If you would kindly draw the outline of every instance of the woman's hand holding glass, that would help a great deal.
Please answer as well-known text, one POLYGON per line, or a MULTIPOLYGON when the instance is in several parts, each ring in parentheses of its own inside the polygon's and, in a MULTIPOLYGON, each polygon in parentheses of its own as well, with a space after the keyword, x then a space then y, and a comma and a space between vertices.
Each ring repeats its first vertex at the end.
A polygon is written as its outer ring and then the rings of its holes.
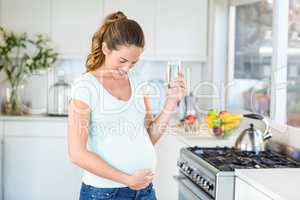
POLYGON ((178 105, 178 104, 187 94, 186 82, 183 74, 180 70, 176 79, 170 81, 168 85, 167 95, 167 99, 166 104, 169 109, 170 107, 172 111, 175 110, 178 105))

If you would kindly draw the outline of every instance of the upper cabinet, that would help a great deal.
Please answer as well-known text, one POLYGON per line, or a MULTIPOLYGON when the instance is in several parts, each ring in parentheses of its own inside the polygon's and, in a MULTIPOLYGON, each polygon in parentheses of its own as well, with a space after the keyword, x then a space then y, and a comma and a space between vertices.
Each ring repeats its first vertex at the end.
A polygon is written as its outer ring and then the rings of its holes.
POLYGON ((59 52, 66 58, 85 58, 88 54, 91 43, 92 36, 94 32, 98 29, 103 19, 103 4, 101 0, 91 0, 87 1, 83 0, 52 0, 52 16, 51 20, 52 34, 52 38, 55 42, 57 46, 59 52))
POLYGON ((141 26, 145 33, 146 45, 142 59, 159 60, 180 59, 188 61, 206 61, 207 55, 208 0, 165 0, 161 1, 153 0, 146 1, 136 0, 128 0, 124 1, 116 0, 91 0, 87 1, 83 0, 21 0, 0 0, 0 20, 2 25, 13 30, 18 31, 33 33, 41 32, 49 34, 62 57, 70 59, 75 58, 85 59, 89 51, 90 46, 93 33, 98 29, 103 21, 104 16, 108 14, 119 10, 124 12, 128 17, 137 21, 141 26))
POLYGON ((26 32, 30 35, 38 33, 45 33, 50 34, 50 14, 51 0, 21 0, 23 1, 17 0, 1 0, 0 15, 1 23, 0 25, 10 30, 20 32, 26 32))
POLYGON ((105 0, 104 3, 104 14, 105 16, 113 12, 120 11, 124 12, 124 13, 128 18, 136 20, 140 25, 144 31, 146 43, 145 50, 143 57, 146 58, 154 57, 154 45, 155 15, 155 5, 153 0, 152 1, 130 0, 123 1, 117 0, 105 0))
POLYGON ((119 10, 123 11, 128 17, 136 20, 144 30, 146 39, 146 48, 143 58, 148 59, 156 59, 160 60, 177 59, 187 60, 206 61, 207 53, 208 0, 190 0, 184 1, 177 0, 151 1, 130 0, 126 1, 112 0, 106 0, 104 3, 104 14, 106 15, 112 12, 119 10))
POLYGON ((176 0, 165 0, 161 1, 157 1, 156 10, 156 27, 155 44, 157 56, 165 58, 177 58, 187 60, 196 60, 205 61, 207 56, 207 42, 208 8, 208 0, 188 0, 184 1, 176 0))

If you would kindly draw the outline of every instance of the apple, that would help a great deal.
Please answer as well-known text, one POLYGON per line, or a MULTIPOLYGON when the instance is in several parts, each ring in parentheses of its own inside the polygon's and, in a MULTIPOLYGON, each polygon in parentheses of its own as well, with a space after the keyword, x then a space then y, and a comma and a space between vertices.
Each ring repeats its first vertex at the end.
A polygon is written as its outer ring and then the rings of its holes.
POLYGON ((222 123, 222 120, 219 118, 217 118, 213 120, 212 123, 213 127, 221 127, 222 123))
POLYGON ((208 116, 217 117, 218 115, 218 113, 216 109, 209 109, 208 114, 208 116))
POLYGON ((219 114, 220 116, 226 114, 230 114, 228 112, 224 110, 225 111, 220 111, 219 114))
POLYGON ((196 116, 192 115, 187 115, 186 117, 185 115, 185 120, 189 122, 194 123, 196 120, 196 116))
POLYGON ((217 136, 221 136, 222 134, 222 132, 221 127, 213 127, 213 133, 217 136))

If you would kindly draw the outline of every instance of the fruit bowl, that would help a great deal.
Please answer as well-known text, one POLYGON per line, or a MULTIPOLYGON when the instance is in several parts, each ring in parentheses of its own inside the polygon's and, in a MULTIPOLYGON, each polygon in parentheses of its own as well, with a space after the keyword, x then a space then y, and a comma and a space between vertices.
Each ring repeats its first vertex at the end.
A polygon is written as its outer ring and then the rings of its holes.
POLYGON ((194 115, 193 115, 189 114, 191 115, 186 115, 181 121, 182 127, 183 127, 185 132, 188 133, 192 133, 197 131, 198 129, 198 125, 199 125, 197 121, 197 117, 194 115))
POLYGON ((209 128, 211 128, 214 135, 218 137, 227 137, 231 135, 234 131, 239 126, 242 119, 242 115, 236 114, 231 114, 226 111, 223 111, 219 112, 215 109, 210 109, 207 115, 206 122, 209 128))

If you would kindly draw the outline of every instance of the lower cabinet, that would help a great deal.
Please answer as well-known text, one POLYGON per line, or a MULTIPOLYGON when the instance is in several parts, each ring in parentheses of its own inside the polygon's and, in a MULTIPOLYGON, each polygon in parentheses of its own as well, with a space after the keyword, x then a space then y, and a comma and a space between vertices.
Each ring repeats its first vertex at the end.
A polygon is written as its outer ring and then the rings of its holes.
POLYGON ((244 181, 237 177, 236 176, 235 183, 235 200, 272 200, 272 199, 256 189, 250 185, 248 184, 244 181))
MULTIPOLYGON (((16 200, 20 199, 25 200, 68 200, 79 199, 79 195, 81 180, 81 170, 69 161, 67 147, 67 138, 64 136, 60 137, 36 136, 21 136, 21 133, 17 136, 10 136, 9 135, 4 137, 4 155, 3 169, 4 173, 3 181, 4 183, 4 200, 16 200)), ((35 129, 33 125, 31 129, 35 129)), ((51 136, 51 130, 47 130, 49 131, 51 136)), ((66 133, 62 133, 62 135, 66 135, 66 133)))
MULTIPOLYGON (((0 120, 0 135, 2 130, 4 136, 3 141, 2 156, 3 176, 1 176, 4 184, 3 196, 3 200, 72 200, 79 199, 79 195, 81 182, 81 169, 70 162, 68 157, 67 136, 66 123, 40 122, 23 122, 3 121, 0 120)), ((157 152, 157 163, 156 176, 154 183, 158 199, 163 200, 178 200, 178 184, 173 177, 178 175, 177 161, 180 149, 187 146, 176 135, 167 133, 162 136, 162 138, 155 147, 157 152)))
POLYGON ((3 179, 2 168, 3 152, 3 129, 4 131, 3 123, 4 122, 0 121, 0 200, 3 200, 3 194, 2 190, 3 184, 3 179))
POLYGON ((173 177, 178 175, 177 161, 179 156, 179 152, 182 147, 186 147, 186 144, 180 141, 177 136, 173 134, 166 133, 162 137, 156 146, 157 156, 157 167, 155 179, 154 183, 158 200, 177 200, 179 191, 178 190, 178 184, 173 177))

